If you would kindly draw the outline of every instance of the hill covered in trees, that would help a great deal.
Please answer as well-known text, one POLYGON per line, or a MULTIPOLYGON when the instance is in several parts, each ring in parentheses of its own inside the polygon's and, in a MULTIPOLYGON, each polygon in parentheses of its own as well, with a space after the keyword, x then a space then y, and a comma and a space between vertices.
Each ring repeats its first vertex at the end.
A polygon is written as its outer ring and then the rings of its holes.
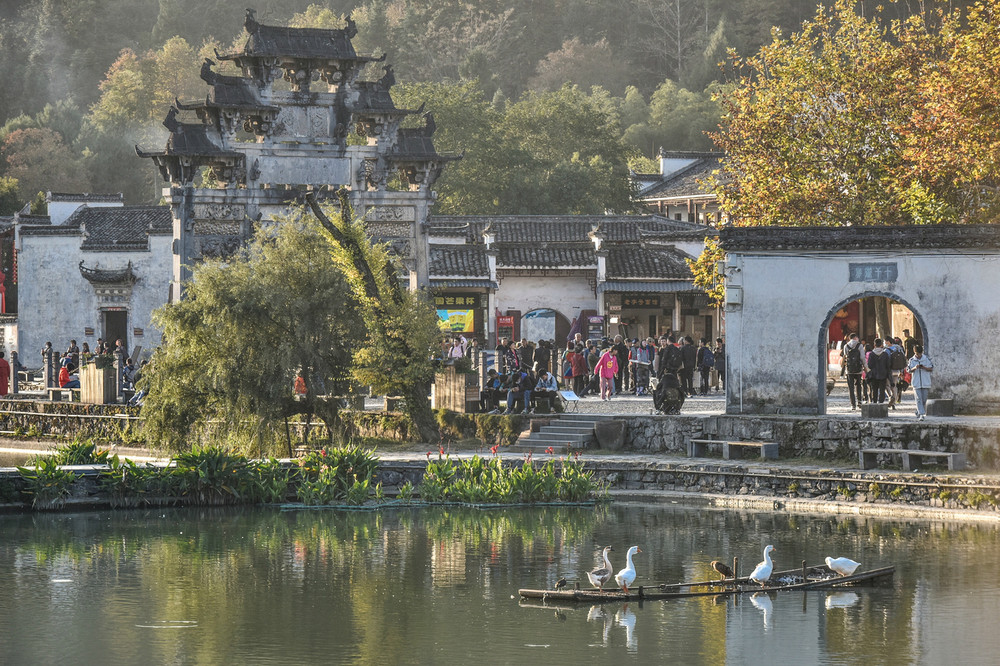
MULTIPOLYGON (((787 35, 816 13, 816 0, 517 0, 367 0, 361 1, 257 0, 257 19, 268 24, 334 27, 350 12, 359 26, 355 46, 360 53, 386 54, 401 84, 399 105, 414 108, 423 100, 440 116, 440 148, 465 152, 466 157, 439 181, 440 213, 530 213, 595 212, 627 209, 627 167, 649 171, 656 148, 704 150, 714 145, 705 132, 715 130, 723 112, 711 95, 727 83, 720 65, 728 48, 745 55, 755 53, 772 39, 772 25, 787 35)), ((43 190, 123 192, 130 203, 159 199, 153 165, 134 156, 133 145, 160 146, 166 134, 160 122, 174 98, 201 98, 206 90, 198 75, 203 58, 243 42, 242 19, 247 2, 228 0, 7 0, 0 20, 0 90, 0 214, 8 214, 43 190)), ((902 19, 924 8, 925 2, 886 2, 886 15, 902 19)))

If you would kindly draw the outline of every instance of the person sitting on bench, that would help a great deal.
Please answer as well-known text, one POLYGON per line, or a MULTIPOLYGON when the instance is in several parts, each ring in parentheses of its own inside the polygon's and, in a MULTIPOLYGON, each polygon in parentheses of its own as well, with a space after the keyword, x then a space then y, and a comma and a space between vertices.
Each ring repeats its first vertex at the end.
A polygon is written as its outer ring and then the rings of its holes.
POLYGON ((558 385, 554 376, 549 371, 543 371, 539 377, 532 394, 532 400, 536 402, 540 399, 548 399, 550 405, 553 405, 558 392, 558 385))
POLYGON ((510 414, 516 411, 515 407, 518 403, 522 405, 523 412, 526 413, 530 410, 530 401, 533 384, 529 375, 525 372, 512 372, 511 379, 508 383, 509 389, 507 393, 507 410, 502 414, 510 414))
POLYGON ((483 388, 480 392, 480 411, 486 413, 491 412, 497 409, 499 404, 499 390, 502 384, 502 380, 495 369, 490 369, 487 374, 486 380, 483 388))
POLYGON ((58 379, 60 388, 67 389, 80 389, 80 382, 78 376, 70 377, 70 368, 72 364, 71 360, 68 356, 63 359, 59 373, 58 379))

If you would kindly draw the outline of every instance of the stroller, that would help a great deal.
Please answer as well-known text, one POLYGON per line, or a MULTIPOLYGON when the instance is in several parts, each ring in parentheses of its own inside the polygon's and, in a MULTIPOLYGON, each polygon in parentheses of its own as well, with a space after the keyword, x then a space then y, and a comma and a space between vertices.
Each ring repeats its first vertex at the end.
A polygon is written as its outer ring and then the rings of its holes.
POLYGON ((682 407, 685 401, 685 395, 675 374, 665 373, 660 379, 653 393, 653 403, 655 408, 659 411, 665 414, 679 414, 682 407))

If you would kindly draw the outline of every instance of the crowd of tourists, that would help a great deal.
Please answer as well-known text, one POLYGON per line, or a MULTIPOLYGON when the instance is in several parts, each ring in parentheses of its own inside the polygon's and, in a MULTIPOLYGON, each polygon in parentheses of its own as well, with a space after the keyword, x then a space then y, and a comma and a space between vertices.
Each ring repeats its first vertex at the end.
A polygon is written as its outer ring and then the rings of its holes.
MULTIPOLYGON (((107 355, 123 359, 120 376, 121 390, 135 392, 135 385, 145 361, 137 366, 134 360, 128 356, 123 340, 118 339, 113 346, 109 341, 99 338, 92 350, 86 341, 79 345, 75 339, 70 341, 66 351, 60 353, 55 351, 51 342, 46 342, 41 351, 43 368, 48 362, 50 356, 55 358, 59 367, 57 383, 61 389, 78 389, 81 385, 77 372, 81 364, 90 362, 100 355, 107 355)), ((140 404, 145 393, 132 395, 131 404, 140 404)))
POLYGON ((585 340, 578 333, 556 355, 554 342, 545 340, 534 342, 523 339, 518 343, 503 337, 495 350, 496 368, 489 371, 487 384, 482 391, 480 408, 495 413, 531 413, 538 400, 555 400, 560 388, 571 391, 579 398, 598 397, 605 402, 624 394, 651 397, 654 385, 670 378, 688 397, 705 396, 714 391, 725 390, 725 346, 722 338, 717 338, 714 347, 703 337, 697 346, 690 336, 665 335, 654 341, 652 337, 627 339, 620 335, 598 340, 585 340), (698 375, 698 388, 693 384, 698 375))
POLYGON ((888 404, 889 409, 896 410, 903 392, 912 387, 915 393, 917 420, 924 420, 926 413, 926 400, 931 383, 932 361, 924 354, 923 346, 904 329, 903 336, 884 339, 876 338, 869 344, 855 333, 851 333, 841 350, 841 373, 847 380, 852 410, 858 409, 862 403, 888 404))

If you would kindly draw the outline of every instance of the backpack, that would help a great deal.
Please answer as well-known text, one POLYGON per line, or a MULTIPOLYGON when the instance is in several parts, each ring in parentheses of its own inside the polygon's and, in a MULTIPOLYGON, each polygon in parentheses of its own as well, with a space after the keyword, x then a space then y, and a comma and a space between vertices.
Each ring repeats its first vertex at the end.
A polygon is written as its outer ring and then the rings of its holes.
POLYGON ((714 367, 715 363, 715 358, 713 353, 708 347, 704 347, 703 350, 702 363, 702 367, 710 368, 714 367))
POLYGON ((670 343, 664 350, 664 361, 661 365, 661 370, 670 373, 675 373, 681 368, 682 364, 680 349, 670 343))
POLYGON ((863 367, 861 355, 861 345, 859 344, 847 351, 846 357, 847 373, 856 374, 863 372, 863 367))
POLYGON ((905 353, 897 348, 896 348, 891 352, 890 361, 890 366, 891 370, 896 371, 903 370, 907 365, 907 359, 905 353))

